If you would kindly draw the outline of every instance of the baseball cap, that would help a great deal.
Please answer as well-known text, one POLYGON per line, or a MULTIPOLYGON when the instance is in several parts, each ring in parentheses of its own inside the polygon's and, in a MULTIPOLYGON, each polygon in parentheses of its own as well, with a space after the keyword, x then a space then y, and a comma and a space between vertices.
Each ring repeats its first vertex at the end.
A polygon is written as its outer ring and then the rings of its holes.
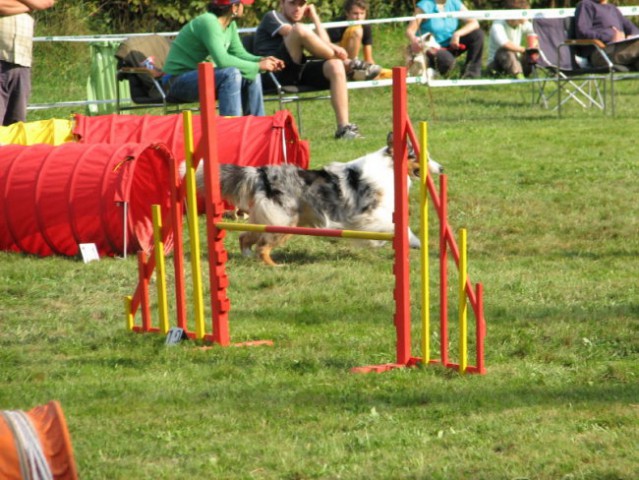
POLYGON ((241 3, 245 5, 252 5, 254 2, 254 0, 211 0, 210 4, 217 6, 226 6, 234 4, 241 3))

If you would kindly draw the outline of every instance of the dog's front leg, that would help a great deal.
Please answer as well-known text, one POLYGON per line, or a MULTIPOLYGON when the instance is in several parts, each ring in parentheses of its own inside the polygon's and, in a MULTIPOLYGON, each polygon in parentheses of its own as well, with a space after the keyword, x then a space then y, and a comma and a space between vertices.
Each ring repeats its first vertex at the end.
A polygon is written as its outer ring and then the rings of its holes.
POLYGON ((260 235, 259 233, 251 232, 246 232, 241 234, 239 238, 240 248, 241 252, 244 257, 250 256, 252 253, 252 249, 253 245, 257 242, 260 235))

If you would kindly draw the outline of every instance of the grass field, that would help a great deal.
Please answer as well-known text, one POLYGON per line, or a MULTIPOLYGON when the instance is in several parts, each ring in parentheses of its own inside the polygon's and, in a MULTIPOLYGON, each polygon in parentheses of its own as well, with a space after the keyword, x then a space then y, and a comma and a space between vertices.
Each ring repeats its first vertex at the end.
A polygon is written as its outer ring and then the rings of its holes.
MULTIPOLYGON (((286 266, 274 269, 239 255, 236 234, 228 234, 232 342, 271 338, 273 347, 197 349, 192 341, 166 348, 162 336, 129 334, 124 328, 122 297, 133 293, 136 282, 136 260, 107 258, 85 265, 79 259, 0 254, 0 409, 27 409, 55 398, 62 402, 82 479, 504 479, 639 479, 639 301, 638 272, 639 239, 636 127, 637 85, 628 82, 619 89, 617 118, 570 107, 563 118, 530 103, 528 87, 432 89, 409 87, 409 110, 413 123, 428 120, 430 153, 448 173, 451 227, 468 229, 470 278, 485 285, 487 375, 463 375, 434 366, 363 375, 349 373, 350 367, 394 361, 392 249, 357 249, 341 241, 296 237, 273 255, 286 266)), ((352 118, 367 137, 361 141, 335 142, 333 116, 327 101, 304 104, 304 137, 310 140, 313 167, 351 159, 381 146, 391 125, 390 90, 376 89, 351 93, 352 118)), ((33 94, 65 88, 55 77, 39 76, 33 94)), ((418 295, 418 252, 411 252, 412 298, 418 295)), ((419 354, 417 300, 413 305, 415 354, 419 354)), ((436 293, 435 244, 430 253, 436 293)), ((434 293, 432 312, 436 317, 439 305, 434 293)), ((416 210, 416 190, 411 193, 411 209, 416 210)), ((81 95, 83 83, 71 94, 81 95)))

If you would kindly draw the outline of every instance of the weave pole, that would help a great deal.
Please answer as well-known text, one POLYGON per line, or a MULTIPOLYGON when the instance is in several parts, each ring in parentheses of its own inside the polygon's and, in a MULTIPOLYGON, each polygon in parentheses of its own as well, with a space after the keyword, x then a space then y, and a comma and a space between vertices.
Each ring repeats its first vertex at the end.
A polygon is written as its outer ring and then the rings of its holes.
POLYGON ((157 283, 158 311, 160 322, 160 330, 163 334, 167 334, 169 330, 167 289, 165 261, 164 247, 164 243, 162 239, 162 217, 160 205, 152 205, 153 227, 154 247, 157 270, 157 283))
MULTIPOLYGON (((420 251, 421 269, 421 302, 422 308, 421 312, 422 326, 422 361, 427 365, 430 361, 430 294, 429 233, 428 194, 429 168, 420 168, 420 239, 422 247, 420 251)), ((419 149, 420 153, 419 158, 420 165, 428 165, 427 140, 427 122, 420 122, 420 138, 419 149)))
POLYGON ((468 333, 467 318, 467 300, 465 290, 467 279, 467 230, 462 228, 459 235, 460 241, 459 278, 459 306, 458 310, 459 320, 459 369, 460 373, 465 373, 467 366, 467 351, 468 347, 467 338, 468 333))
POLYGON ((196 169, 193 163, 193 157, 194 147, 192 113, 191 111, 185 111, 183 115, 185 155, 185 160, 186 168, 185 173, 187 216, 189 232, 191 268, 193 287, 193 302, 195 326, 195 338, 200 340, 205 338, 204 306, 201 261, 200 262, 201 254, 197 205, 196 180, 196 169))

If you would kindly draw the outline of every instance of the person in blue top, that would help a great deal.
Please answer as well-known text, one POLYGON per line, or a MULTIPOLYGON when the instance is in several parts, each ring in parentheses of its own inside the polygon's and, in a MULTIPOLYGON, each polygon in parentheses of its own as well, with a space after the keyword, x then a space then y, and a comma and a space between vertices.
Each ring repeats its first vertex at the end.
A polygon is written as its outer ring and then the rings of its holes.
POLYGON ((198 63, 211 60, 214 65, 215 84, 219 111, 221 116, 264 115, 263 95, 260 72, 269 71, 278 71, 284 68, 284 62, 274 57, 261 57, 253 55, 246 51, 239 36, 235 19, 243 15, 245 5, 251 5, 255 0, 211 0, 208 5, 207 12, 193 19, 183 27, 171 45, 164 67, 163 86, 167 93, 167 98, 172 101, 188 103, 199 101, 198 80, 198 63))
MULTIPOLYGON (((427 53, 429 67, 434 67, 441 76, 448 76, 456 64, 456 58, 465 53, 466 57, 462 78, 479 78, 481 73, 484 36, 477 19, 465 19, 461 21, 456 18, 433 18, 425 20, 417 17, 408 24, 406 35, 410 42, 410 48, 415 53, 419 53, 421 49, 418 36, 431 32, 441 48, 430 49, 427 53)), ((421 0, 416 3, 415 15, 465 11, 468 10, 461 0, 421 0)))

